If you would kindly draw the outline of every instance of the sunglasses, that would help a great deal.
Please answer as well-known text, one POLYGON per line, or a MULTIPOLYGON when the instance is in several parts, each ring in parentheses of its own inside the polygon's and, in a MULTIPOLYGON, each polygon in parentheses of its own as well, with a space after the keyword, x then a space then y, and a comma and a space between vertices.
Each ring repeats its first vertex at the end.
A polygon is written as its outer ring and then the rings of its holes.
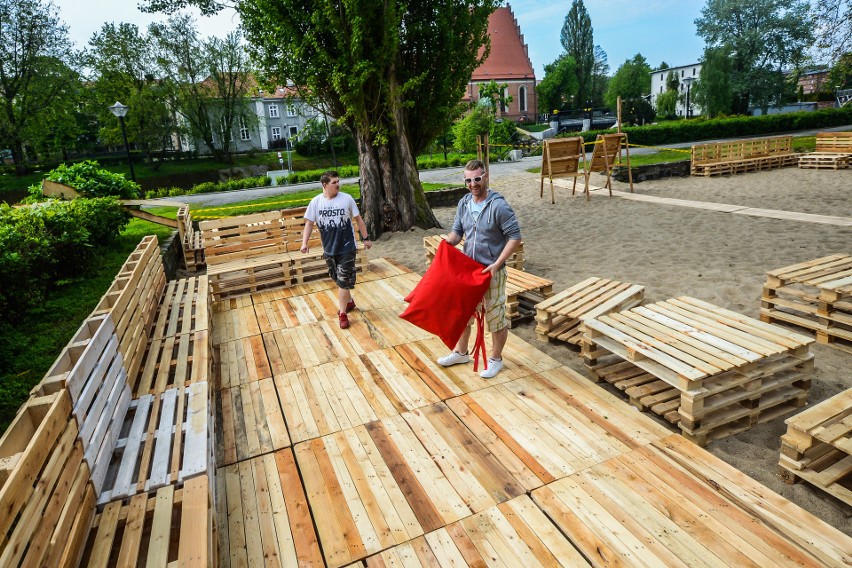
POLYGON ((473 182, 478 183, 479 183, 484 179, 485 175, 481 175, 471 178, 464 178, 464 184, 469 184, 473 182))

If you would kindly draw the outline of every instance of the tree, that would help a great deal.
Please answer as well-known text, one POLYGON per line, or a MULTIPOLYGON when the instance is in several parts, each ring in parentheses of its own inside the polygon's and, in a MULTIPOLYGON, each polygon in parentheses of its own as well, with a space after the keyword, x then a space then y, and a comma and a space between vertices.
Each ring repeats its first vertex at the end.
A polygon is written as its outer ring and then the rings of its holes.
POLYGON ((233 133, 238 127, 248 129, 256 125, 256 115, 248 109, 246 97, 254 86, 247 54, 243 48, 240 32, 231 32, 225 39, 215 38, 200 40, 195 22, 189 16, 172 16, 165 24, 152 24, 148 30, 154 41, 158 64, 168 90, 167 100, 174 112, 186 121, 190 135, 205 145, 217 161, 231 163, 233 133))
POLYGON ((45 157, 60 155, 63 160, 67 160, 68 150, 79 149, 78 146, 86 131, 86 122, 91 118, 84 113, 87 91, 77 72, 58 60, 51 59, 43 61, 38 75, 33 79, 32 88, 33 92, 43 92, 56 89, 57 93, 48 106, 27 119, 23 131, 23 137, 27 148, 45 157), (49 72, 45 67, 53 67, 49 72))
POLYGON ((595 55, 593 37, 593 30, 589 16, 582 0, 573 0, 571 8, 565 18, 561 33, 561 42, 567 54, 574 59, 576 66, 575 72, 577 79, 576 101, 580 107, 584 106, 591 100, 593 76, 595 64, 595 55))
POLYGON ((0 143, 11 149, 17 172, 22 175, 27 170, 24 160, 25 135, 29 123, 56 103, 74 74, 68 72, 74 57, 66 26, 58 19, 56 10, 52 3, 39 0, 0 0, 0 143))
POLYGON ((572 56, 563 55, 558 59, 544 67, 545 75, 536 88, 538 96, 539 108, 550 112, 554 110, 560 110, 571 102, 572 93, 576 93, 577 86, 576 69, 576 64, 572 56))
POLYGON ((608 76, 610 68, 608 62, 608 57, 606 53, 601 47, 596 45, 594 48, 594 63, 592 71, 592 77, 590 89, 590 99, 594 105, 598 106, 602 105, 604 94, 606 90, 608 82, 608 76))
POLYGON ((732 109, 733 95, 731 88, 732 66, 732 61, 727 48, 707 48, 704 53, 699 79, 692 87, 692 96, 695 102, 707 116, 712 118, 724 113, 730 113, 732 109))
POLYGON ((837 61, 831 68, 823 86, 825 90, 832 90, 838 87, 842 89, 852 87, 852 52, 847 52, 839 57, 837 61))
POLYGON ((508 83, 498 84, 492 79, 488 84, 479 84, 479 94, 480 100, 487 99, 491 101, 492 105, 495 109, 495 115, 499 117, 513 100, 512 96, 508 94, 508 83))
MULTIPOLYGON (((473 71, 487 57, 487 18, 500 3, 496 0, 475 0, 468 2, 401 2, 397 0, 366 0, 356 3, 321 0, 240 0, 236 2, 252 53, 269 81, 293 81, 302 98, 322 106, 354 133, 358 146, 364 217, 371 235, 377 237, 384 231, 402 231, 414 226, 431 227, 439 225, 424 197, 414 157, 447 129, 461 109, 459 103, 473 71)), ((171 10, 191 4, 214 12, 220 5, 212 0, 143 0, 144 9, 171 10)))
POLYGON ((638 52, 633 58, 624 62, 619 68, 610 81, 604 98, 608 106, 615 108, 619 95, 623 100, 630 99, 638 99, 650 92, 651 84, 651 69, 644 57, 638 52))
POLYGON ((813 16, 813 21, 818 24, 817 33, 818 47, 827 50, 835 61, 839 60, 849 49, 852 44, 852 0, 812 0, 813 16))
POLYGON ((132 24, 122 23, 117 27, 112 23, 107 23, 89 40, 89 48, 85 57, 86 67, 90 69, 94 95, 102 128, 101 135, 103 140, 114 145, 121 145, 123 141, 119 122, 108 112, 108 107, 118 100, 130 107, 126 122, 129 140, 139 145, 145 153, 150 163, 154 163, 154 153, 171 145, 171 135, 178 128, 168 105, 168 93, 159 78, 160 72, 154 56, 153 42, 150 37, 141 34, 138 27, 132 24))
POLYGON ((750 108, 757 106, 766 109, 771 104, 779 102, 788 95, 791 87, 784 80, 783 69, 801 64, 806 50, 812 42, 812 25, 808 17, 809 6, 807 0, 709 0, 702 10, 702 17, 695 20, 698 35, 703 37, 708 48, 719 47, 729 47, 732 63, 731 87, 733 94, 732 110, 736 113, 746 114, 750 108))

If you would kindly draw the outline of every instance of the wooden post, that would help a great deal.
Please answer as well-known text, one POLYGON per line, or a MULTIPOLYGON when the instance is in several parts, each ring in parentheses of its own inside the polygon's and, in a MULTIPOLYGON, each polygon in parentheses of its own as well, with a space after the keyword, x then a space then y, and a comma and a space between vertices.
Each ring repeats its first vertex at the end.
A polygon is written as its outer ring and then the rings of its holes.
POLYGON ((621 134, 622 116, 622 101, 621 96, 617 96, 617 132, 621 134))

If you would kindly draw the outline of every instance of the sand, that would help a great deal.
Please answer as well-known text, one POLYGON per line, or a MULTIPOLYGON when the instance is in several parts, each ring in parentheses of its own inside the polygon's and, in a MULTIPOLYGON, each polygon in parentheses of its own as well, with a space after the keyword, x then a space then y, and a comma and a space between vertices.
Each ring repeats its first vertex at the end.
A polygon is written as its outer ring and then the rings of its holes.
MULTIPOLYGON (((565 189, 557 189, 556 205, 551 205, 547 186, 544 199, 539 197, 539 174, 521 173, 491 180, 491 187, 505 196, 517 213, 523 232, 526 271, 554 280, 554 291, 560 291, 592 275, 645 285, 646 302, 661 301, 677 295, 689 295, 756 318, 759 314, 761 292, 766 271, 834 253, 852 253, 852 228, 760 217, 626 200, 596 191, 589 202, 565 189)), ((785 169, 714 178, 672 178, 635 184, 635 192, 647 195, 852 218, 852 170, 834 171, 785 169)), ((779 476, 780 437, 785 431, 784 417, 727 438, 709 443, 707 450, 852 537, 852 508, 806 483, 786 485, 779 476)), ((426 268, 422 237, 447 232, 451 226, 455 207, 435 208, 435 214, 445 228, 385 234, 375 244, 370 257, 390 256, 422 275, 426 268)), ((809 400, 810 406, 852 387, 852 354, 822 344, 814 344, 815 368, 809 400)), ((537 342, 532 321, 519 325, 513 332, 569 367, 585 374, 581 356, 563 345, 537 342)), ((603 186, 603 175, 593 174, 591 185, 603 186)), ((614 182, 614 190, 629 191, 626 184, 614 182)))

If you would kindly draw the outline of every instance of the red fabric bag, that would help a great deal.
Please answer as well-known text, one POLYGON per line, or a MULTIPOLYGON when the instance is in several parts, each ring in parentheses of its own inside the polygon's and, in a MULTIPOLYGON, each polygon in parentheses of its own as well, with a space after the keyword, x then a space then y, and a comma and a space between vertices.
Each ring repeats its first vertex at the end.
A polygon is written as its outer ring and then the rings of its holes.
MULTIPOLYGON (((482 273, 484 266, 465 255, 445 241, 441 241, 434 259, 419 283, 404 299, 410 304, 400 317, 421 328, 438 336, 448 348, 453 349, 484 296, 490 284, 491 273, 482 273)), ((477 336, 477 345, 482 338, 484 353, 484 338, 477 336)))

